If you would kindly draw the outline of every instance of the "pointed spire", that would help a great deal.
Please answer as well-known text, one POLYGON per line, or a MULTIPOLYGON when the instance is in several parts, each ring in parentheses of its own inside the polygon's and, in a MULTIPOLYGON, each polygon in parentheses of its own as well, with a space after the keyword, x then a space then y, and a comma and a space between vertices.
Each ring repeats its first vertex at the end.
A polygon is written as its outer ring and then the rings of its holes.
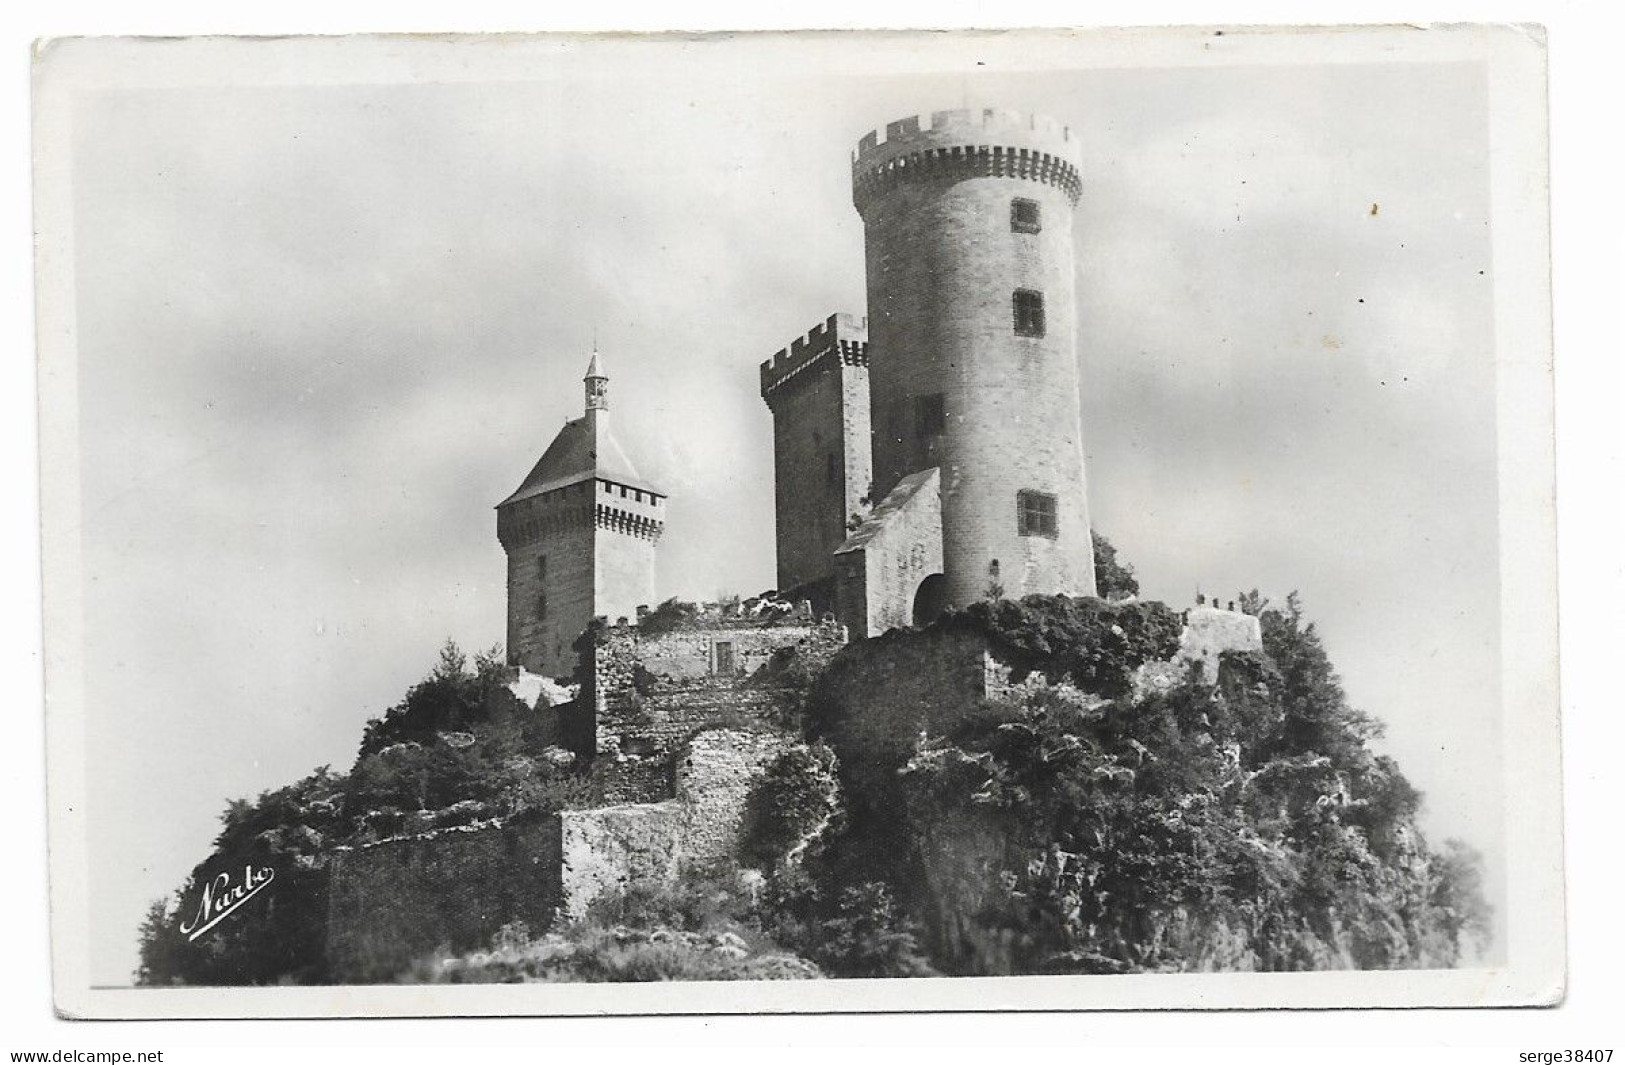
POLYGON ((585 386, 585 408, 588 412, 597 411, 607 411, 607 375, 603 372, 601 358, 594 342, 593 352, 584 378, 585 386))

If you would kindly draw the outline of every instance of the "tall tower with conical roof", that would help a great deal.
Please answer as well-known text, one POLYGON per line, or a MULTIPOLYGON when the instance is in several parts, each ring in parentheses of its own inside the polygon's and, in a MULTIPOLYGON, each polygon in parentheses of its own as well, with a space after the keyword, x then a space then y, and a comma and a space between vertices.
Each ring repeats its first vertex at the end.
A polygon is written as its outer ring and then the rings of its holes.
POLYGON ((584 414, 564 425, 516 491, 497 506, 498 538, 507 556, 507 644, 509 661, 531 672, 562 677, 574 672, 573 642, 595 617, 634 617, 638 606, 653 603, 655 548, 663 528, 666 496, 639 474, 612 433, 609 419, 608 379, 596 346, 584 377, 584 414))

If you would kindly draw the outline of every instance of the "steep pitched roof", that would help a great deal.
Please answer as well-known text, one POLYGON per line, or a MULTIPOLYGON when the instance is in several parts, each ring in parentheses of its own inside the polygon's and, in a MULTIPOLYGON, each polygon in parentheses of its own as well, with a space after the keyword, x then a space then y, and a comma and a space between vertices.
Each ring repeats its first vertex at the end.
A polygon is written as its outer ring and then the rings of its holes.
POLYGON ((937 490, 940 485, 939 467, 931 467, 903 477, 864 520, 833 553, 838 554, 853 552, 862 548, 877 536, 883 530, 894 515, 908 507, 916 496, 926 489, 937 490))
POLYGON ((517 490, 498 506, 505 505, 589 478, 599 478, 665 496, 639 474, 610 430, 607 418, 590 413, 565 424, 517 490))

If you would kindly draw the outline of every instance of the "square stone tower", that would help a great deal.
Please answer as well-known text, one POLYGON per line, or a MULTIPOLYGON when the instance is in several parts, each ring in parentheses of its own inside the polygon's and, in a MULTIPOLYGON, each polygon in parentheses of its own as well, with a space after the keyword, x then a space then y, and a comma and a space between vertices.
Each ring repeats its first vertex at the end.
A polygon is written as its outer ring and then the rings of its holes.
POLYGON ((583 417, 566 423, 517 490, 497 506, 498 537, 507 555, 507 651, 509 663, 546 676, 567 677, 575 670, 574 643, 595 617, 634 617, 639 606, 655 602, 654 572, 655 548, 663 529, 666 496, 640 476, 609 429, 608 380, 595 350, 585 376, 585 409, 583 417))
POLYGON ((836 313, 760 365, 761 393, 774 417, 775 503, 778 589, 795 597, 811 599, 819 613, 831 607, 833 553, 847 537, 849 518, 863 509, 871 483, 871 456, 867 332, 863 319, 836 313))

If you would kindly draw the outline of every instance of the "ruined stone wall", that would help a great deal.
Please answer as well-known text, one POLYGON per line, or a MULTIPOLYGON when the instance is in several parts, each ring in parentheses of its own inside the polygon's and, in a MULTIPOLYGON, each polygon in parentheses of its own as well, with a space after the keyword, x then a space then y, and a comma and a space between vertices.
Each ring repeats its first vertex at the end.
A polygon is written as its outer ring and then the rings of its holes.
POLYGON ((861 708, 861 712, 847 714, 843 724, 850 742, 873 749, 894 744, 902 736, 912 745, 922 730, 930 731, 944 721, 955 719, 1006 684, 1010 672, 990 655, 985 639, 975 634, 933 631, 895 632, 880 639, 851 644, 821 681, 820 691, 841 707, 861 708))
POLYGON ((783 692, 773 689, 752 689, 736 682, 660 691, 623 703, 612 701, 610 711, 599 721, 600 744, 594 764, 595 793, 607 802, 652 802, 671 797, 676 790, 675 763, 679 752, 688 740, 703 729, 722 723, 770 727, 783 705, 783 692))
POLYGON ((1221 656, 1226 652, 1262 652, 1263 646, 1259 618, 1244 613, 1202 605, 1187 609, 1178 650, 1170 660, 1143 664, 1133 678, 1134 695, 1138 698, 1157 691, 1166 691, 1190 677, 1194 666, 1198 682, 1209 685, 1217 684, 1221 656))
POLYGON ((714 868, 738 857, 745 802, 750 792, 770 764, 796 741, 786 733, 719 728, 694 735, 679 758, 675 774, 677 798, 682 810, 682 861, 687 867, 714 868))
POLYGON ((561 841, 559 879, 563 913, 573 918, 583 918, 594 901, 634 883, 658 884, 671 882, 676 877, 681 844, 682 810, 676 801, 610 806, 587 810, 564 811, 557 816, 561 841))
POLYGON ((492 824, 447 830, 338 851, 333 867, 328 920, 329 963, 337 980, 360 983, 386 981, 418 961, 483 948, 502 925, 521 920, 535 932, 549 927, 558 912, 572 918, 583 918, 595 901, 635 884, 671 884, 684 868, 710 869, 730 862, 738 853, 745 799, 770 763, 796 741, 789 734, 733 728, 703 730, 682 745, 669 798, 659 802, 627 803, 559 813, 537 823, 517 825, 492 824))
POLYGON ((746 797, 772 761, 796 741, 788 733, 719 727, 697 733, 683 744, 672 776, 675 797, 656 802, 627 803, 560 814, 562 860, 559 880, 564 914, 583 917, 594 901, 634 883, 655 884, 672 883, 684 869, 715 869, 737 859, 746 797))
POLYGON ((335 852, 331 871, 327 944, 330 971, 337 982, 351 983, 385 982, 418 961, 484 947, 503 924, 521 920, 533 929, 547 928, 560 899, 561 835, 556 817, 539 822, 449 829, 335 852))
POLYGON ((782 721, 798 700, 800 692, 765 668, 780 650, 794 649, 809 668, 821 668, 846 642, 844 627, 830 622, 751 623, 742 618, 709 617, 671 632, 646 635, 635 624, 606 628, 594 650, 592 705, 595 716, 592 752, 595 791, 606 803, 657 802, 675 794, 674 764, 679 750, 691 736, 712 725, 768 727, 782 721))

